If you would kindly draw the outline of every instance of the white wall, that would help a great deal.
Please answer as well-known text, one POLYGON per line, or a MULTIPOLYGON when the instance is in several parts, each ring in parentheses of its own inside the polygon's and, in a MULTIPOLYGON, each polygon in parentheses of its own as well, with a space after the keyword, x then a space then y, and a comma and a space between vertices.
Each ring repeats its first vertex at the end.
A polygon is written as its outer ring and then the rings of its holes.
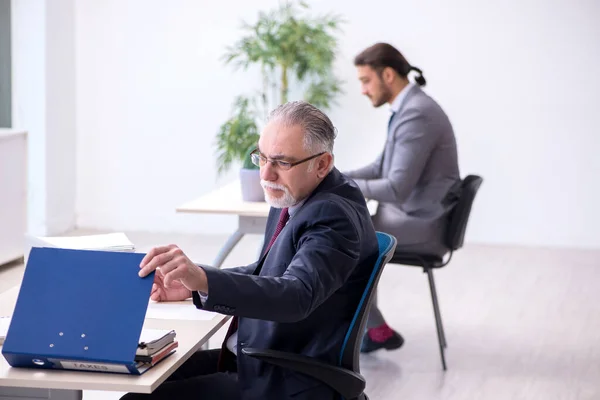
MULTIPOLYGON (((341 170, 372 161, 384 143, 387 109, 375 109, 360 95, 351 58, 360 50, 377 41, 388 41, 398 47, 412 63, 423 69, 428 82, 427 91, 441 102, 453 121, 457 135, 462 174, 477 173, 485 178, 467 235, 474 242, 585 247, 600 247, 600 214, 597 210, 600 198, 598 146, 600 94, 600 3, 593 0, 580 0, 484 2, 466 1, 393 2, 376 0, 364 3, 335 0, 310 2, 316 11, 341 12, 348 22, 341 42, 338 72, 346 81, 346 93, 330 114, 339 131, 335 154, 341 170)), ((230 232, 235 225, 232 217, 175 215, 174 207, 234 177, 234 171, 218 181, 214 164, 214 139, 218 126, 227 118, 234 95, 256 88, 257 73, 234 72, 219 61, 226 47, 239 37, 240 19, 252 21, 258 12, 276 4, 276 0, 213 2, 174 0, 168 2, 141 0, 76 0, 77 179, 77 224, 83 227, 193 232, 230 232)))
POLYGON ((28 231, 38 234, 45 234, 46 198, 45 161, 46 163, 45 105, 45 2, 37 2, 33 0, 13 0, 11 9, 12 25, 12 67, 13 79, 12 86, 13 108, 12 126, 28 132, 27 144, 28 156, 28 231))
POLYGON ((35 235, 45 235, 61 233, 75 227, 76 164, 75 87, 74 0, 13 0, 11 4, 12 29, 13 113, 13 127, 28 131, 28 232, 35 235))

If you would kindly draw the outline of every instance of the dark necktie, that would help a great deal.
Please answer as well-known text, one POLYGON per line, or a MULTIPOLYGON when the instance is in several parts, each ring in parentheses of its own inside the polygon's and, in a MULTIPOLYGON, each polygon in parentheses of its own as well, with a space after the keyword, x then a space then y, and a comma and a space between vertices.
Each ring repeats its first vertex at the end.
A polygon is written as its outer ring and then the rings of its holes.
MULTIPOLYGON (((388 124, 387 141, 388 139, 389 141, 393 134, 390 129, 391 128, 391 124, 396 112, 392 112, 392 113, 389 119, 388 124)), ((385 145, 382 154, 381 162, 379 166, 380 169, 379 170, 381 174, 381 170, 382 171, 385 159, 385 149, 386 151, 385 145)))
MULTIPOLYGON (((218 372, 225 372, 227 369, 225 365, 227 359, 230 359, 232 353, 227 347, 227 342, 230 337, 237 331, 238 327, 238 317, 234 316, 229 327, 222 345, 217 368, 218 372)), ((265 255, 268 252, 278 236, 281 232, 289 219, 289 215, 288 208, 283 208, 280 214, 279 220, 274 233, 265 251, 265 255)))
POLYGON ((289 219, 289 215, 288 208, 283 208, 281 211, 280 215, 279 220, 274 233, 265 251, 265 255, 268 252, 278 236, 286 224, 289 219))
POLYGON ((388 124, 388 131, 389 133, 389 129, 390 129, 393 118, 395 116, 395 112, 392 112, 392 113, 389 119, 388 124))

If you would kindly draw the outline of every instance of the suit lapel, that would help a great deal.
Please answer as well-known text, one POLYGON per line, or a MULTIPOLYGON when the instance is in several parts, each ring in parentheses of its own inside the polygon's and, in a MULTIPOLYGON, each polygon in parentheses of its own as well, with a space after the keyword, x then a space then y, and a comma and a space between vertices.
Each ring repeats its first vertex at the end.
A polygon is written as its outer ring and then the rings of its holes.
POLYGON ((387 137, 381 160, 381 164, 379 168, 380 174, 381 176, 388 169, 384 167, 387 160, 391 160, 391 154, 393 150, 393 143, 395 139, 393 133, 392 127, 394 123, 394 119, 400 118, 404 108, 410 98, 421 89, 416 85, 411 86, 400 104, 398 111, 394 113, 390 120, 388 124, 388 128, 387 137), (388 145, 388 142, 392 142, 392 145, 388 145))
POLYGON ((252 275, 259 275, 260 272, 263 266, 265 260, 268 254, 268 252, 264 254, 263 254, 258 263, 257 262, 257 266, 253 272, 252 275))
MULTIPOLYGON (((271 238, 274 233, 276 225, 274 222, 279 219, 279 215, 281 211, 280 209, 271 208, 269 214, 266 227, 265 232, 264 238, 271 238)), ((268 244, 269 240, 263 240, 263 246, 261 250, 261 256, 254 271, 253 271, 252 275, 257 275, 260 273, 268 252, 265 252, 266 247, 268 244)))

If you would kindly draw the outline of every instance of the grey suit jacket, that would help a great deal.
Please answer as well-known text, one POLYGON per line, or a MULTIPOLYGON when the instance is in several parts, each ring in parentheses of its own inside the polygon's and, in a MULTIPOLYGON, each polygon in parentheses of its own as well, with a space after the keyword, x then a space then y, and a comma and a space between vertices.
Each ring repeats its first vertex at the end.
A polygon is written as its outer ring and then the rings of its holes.
POLYGON ((354 179, 366 198, 378 200, 379 206, 373 221, 376 229, 394 235, 398 241, 397 251, 413 251, 424 253, 442 255, 448 251, 443 238, 446 227, 447 215, 454 205, 459 194, 460 182, 456 142, 452 126, 446 114, 437 103, 417 86, 413 86, 409 90, 402 104, 391 120, 384 150, 374 162, 360 169, 346 172, 346 175, 354 179))

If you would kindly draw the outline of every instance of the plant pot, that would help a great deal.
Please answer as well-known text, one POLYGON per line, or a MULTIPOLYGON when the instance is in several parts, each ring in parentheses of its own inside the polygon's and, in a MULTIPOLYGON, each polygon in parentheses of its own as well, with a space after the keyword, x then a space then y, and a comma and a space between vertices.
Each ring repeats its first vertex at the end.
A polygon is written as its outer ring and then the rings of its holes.
POLYGON ((242 198, 243 201, 254 202, 265 202, 264 192, 262 187, 260 183, 260 170, 256 169, 246 169, 242 168, 240 171, 240 179, 242 198))

